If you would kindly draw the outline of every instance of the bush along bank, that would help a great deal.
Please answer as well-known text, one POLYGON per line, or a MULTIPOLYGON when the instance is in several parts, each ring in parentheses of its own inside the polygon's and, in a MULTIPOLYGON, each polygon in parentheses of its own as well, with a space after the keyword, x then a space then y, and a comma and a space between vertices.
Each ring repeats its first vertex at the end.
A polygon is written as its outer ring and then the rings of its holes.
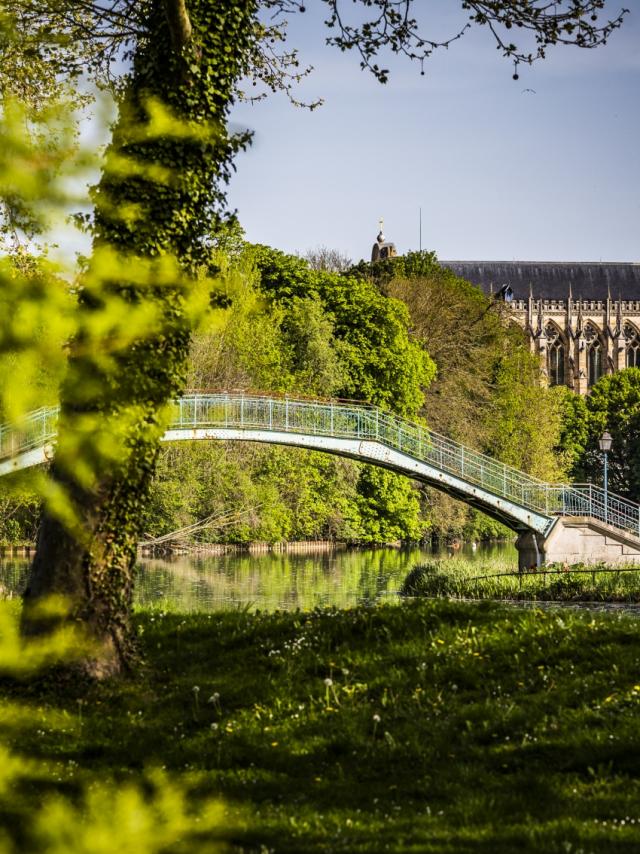
POLYGON ((403 583, 401 594, 405 596, 552 602, 587 602, 640 603, 640 567, 636 565, 609 566, 603 563, 566 565, 551 564, 536 571, 519 572, 457 558, 445 560, 434 560, 414 567, 403 583))

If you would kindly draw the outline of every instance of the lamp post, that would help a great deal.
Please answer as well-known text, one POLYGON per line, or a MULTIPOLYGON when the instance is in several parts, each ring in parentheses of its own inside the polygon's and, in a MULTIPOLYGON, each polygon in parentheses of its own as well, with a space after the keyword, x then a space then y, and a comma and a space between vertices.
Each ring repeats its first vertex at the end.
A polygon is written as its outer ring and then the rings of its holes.
POLYGON ((612 443, 612 437, 608 431, 605 431, 599 440, 599 447, 603 454, 604 462, 604 476, 603 480, 604 490, 604 521, 608 522, 608 453, 611 449, 612 443))

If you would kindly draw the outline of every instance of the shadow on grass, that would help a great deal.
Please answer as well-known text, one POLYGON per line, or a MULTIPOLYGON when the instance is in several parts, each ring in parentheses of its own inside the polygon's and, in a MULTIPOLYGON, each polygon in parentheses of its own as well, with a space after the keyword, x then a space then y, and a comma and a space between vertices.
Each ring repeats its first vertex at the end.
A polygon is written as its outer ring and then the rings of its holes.
POLYGON ((640 850, 640 738, 638 726, 640 645, 636 625, 630 618, 510 610, 486 603, 471 605, 442 601, 339 611, 262 615, 237 612, 184 617, 144 611, 137 617, 147 664, 134 680, 93 687, 84 694, 64 699, 53 685, 35 690, 15 685, 4 696, 26 712, 20 724, 4 716, 0 721, 4 736, 43 769, 29 787, 73 791, 95 780, 142 780, 148 768, 161 768, 186 790, 195 815, 206 799, 223 797, 233 843, 246 852, 382 851, 469 852, 556 851, 627 852, 640 850))

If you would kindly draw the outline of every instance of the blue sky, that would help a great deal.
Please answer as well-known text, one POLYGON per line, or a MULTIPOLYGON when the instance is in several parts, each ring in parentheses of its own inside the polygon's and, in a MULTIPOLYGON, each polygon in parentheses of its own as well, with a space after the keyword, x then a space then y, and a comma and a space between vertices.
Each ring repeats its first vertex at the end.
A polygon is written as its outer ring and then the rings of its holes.
MULTIPOLYGON (((640 261, 640 0, 625 0, 632 10, 621 30, 613 34, 608 45, 591 52, 560 46, 531 68, 521 68, 519 81, 512 80, 512 66, 498 54, 488 32, 478 28, 425 63, 425 76, 409 61, 384 62, 392 71, 388 85, 382 86, 360 69, 357 56, 324 46, 323 4, 310 0, 307 12, 290 21, 290 42, 315 69, 300 91, 301 97, 324 97, 325 105, 313 112, 295 108, 280 94, 255 105, 238 104, 232 115, 234 125, 253 129, 254 145, 239 157, 229 196, 249 239, 297 253, 322 244, 343 251, 355 260, 368 257, 380 215, 385 217, 385 233, 402 252, 418 248, 418 210, 422 206, 422 245, 444 259, 569 260, 640 261)), ((444 36, 465 20, 457 0, 415 0, 429 35, 444 36)), ((623 3, 609 0, 607 9, 614 14, 623 3)))

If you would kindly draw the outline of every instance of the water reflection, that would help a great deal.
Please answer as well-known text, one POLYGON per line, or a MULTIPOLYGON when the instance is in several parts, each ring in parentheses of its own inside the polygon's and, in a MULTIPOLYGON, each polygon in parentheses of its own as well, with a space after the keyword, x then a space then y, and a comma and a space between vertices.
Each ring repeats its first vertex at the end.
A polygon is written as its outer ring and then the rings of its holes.
MULTIPOLYGON (((151 605, 179 612, 210 611, 239 607, 272 611, 277 609, 290 610, 329 606, 343 608, 387 598, 395 602, 395 595, 411 567, 435 555, 446 556, 447 552, 421 548, 401 549, 339 550, 315 554, 235 554, 211 557, 181 557, 170 560, 141 560, 136 585, 136 602, 141 605, 151 605)), ((21 592, 24 587, 28 565, 27 558, 2 558, 0 562, 0 584, 9 591, 21 592)), ((468 545, 456 553, 477 561, 498 558, 517 567, 517 552, 512 545, 479 546, 475 551, 468 545)))
POLYGON ((8 557, 3 555, 0 559, 0 594, 5 594, 14 595, 22 593, 26 584, 27 573, 29 564, 29 559, 25 557, 8 557))

